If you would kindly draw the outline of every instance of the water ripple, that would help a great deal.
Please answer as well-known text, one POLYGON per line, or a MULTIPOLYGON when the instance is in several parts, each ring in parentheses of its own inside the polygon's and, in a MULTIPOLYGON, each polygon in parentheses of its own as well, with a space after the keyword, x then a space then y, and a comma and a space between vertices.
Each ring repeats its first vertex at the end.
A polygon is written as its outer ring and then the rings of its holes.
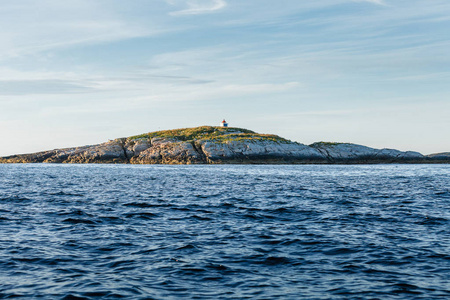
POLYGON ((299 299, 445 299, 450 298, 450 189, 450 165, 301 166, 142 166, 112 165, 23 165, 0 165, 0 298, 99 299, 129 298, 134 299, 241 299, 299 299))

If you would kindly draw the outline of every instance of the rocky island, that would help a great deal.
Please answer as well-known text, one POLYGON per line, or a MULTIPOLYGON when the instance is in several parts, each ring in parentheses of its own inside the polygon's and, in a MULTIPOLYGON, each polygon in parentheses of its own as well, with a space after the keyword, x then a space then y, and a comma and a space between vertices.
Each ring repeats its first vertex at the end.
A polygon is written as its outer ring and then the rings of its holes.
POLYGON ((256 133, 247 129, 227 127, 200 126, 202 127, 189 128, 152 132, 126 138, 119 138, 102 144, 46 151, 30 154, 16 155, 0 158, 0 163, 120 163, 143 164, 337 164, 409 163, 450 163, 450 153, 433 154, 426 156, 417 152, 388 149, 376 149, 356 144, 319 142, 310 145, 306 145, 288 140, 276 135, 256 133))

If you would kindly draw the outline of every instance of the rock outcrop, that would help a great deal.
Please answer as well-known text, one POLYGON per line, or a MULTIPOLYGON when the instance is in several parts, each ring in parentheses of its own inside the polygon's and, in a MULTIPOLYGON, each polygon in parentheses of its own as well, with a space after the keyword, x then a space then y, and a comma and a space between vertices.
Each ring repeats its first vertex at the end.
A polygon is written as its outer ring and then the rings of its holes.
POLYGON ((408 151, 404 152, 393 149, 376 149, 360 145, 348 143, 332 143, 321 142, 310 145, 310 146, 318 150, 327 157, 330 162, 337 163, 391 163, 426 162, 426 157, 418 152, 408 151))
MULTIPOLYGON (((148 164, 192 164, 205 163, 201 155, 197 150, 192 142, 182 141, 174 139, 158 138, 154 138, 150 140, 142 140, 138 141, 137 147, 140 151, 136 152, 135 150, 134 155, 130 161, 131 163, 148 164)), ((136 146, 132 147, 136 149, 136 146)))
POLYGON ((1 158, 0 162, 21 163, 124 163, 128 162, 128 159, 126 151, 124 147, 124 139, 119 139, 96 145, 52 150, 50 151, 46 151, 30 154, 17 155, 1 158))
POLYGON ((427 158, 433 162, 436 163, 449 163, 450 161, 450 152, 444 152, 442 153, 438 153, 427 155, 427 158))
POLYGON ((121 163, 144 164, 214 164, 235 163, 248 164, 252 163, 273 164, 307 164, 316 163, 320 164, 347 163, 450 163, 450 153, 443 153, 425 156, 417 152, 406 152, 390 149, 376 149, 364 146, 346 143, 333 143, 319 142, 308 146, 300 143, 290 141, 274 135, 258 134, 246 129, 203 126, 203 127, 154 132, 133 137, 116 139, 102 144, 87 146, 46 151, 30 154, 16 155, 0 158, 0 163, 121 163))
POLYGON ((296 163, 327 163, 326 157, 317 150, 308 146, 302 144, 291 142, 267 140, 250 140, 233 140, 222 143, 206 140, 199 141, 197 144, 197 149, 200 149, 208 163, 257 163, 261 162, 296 163))

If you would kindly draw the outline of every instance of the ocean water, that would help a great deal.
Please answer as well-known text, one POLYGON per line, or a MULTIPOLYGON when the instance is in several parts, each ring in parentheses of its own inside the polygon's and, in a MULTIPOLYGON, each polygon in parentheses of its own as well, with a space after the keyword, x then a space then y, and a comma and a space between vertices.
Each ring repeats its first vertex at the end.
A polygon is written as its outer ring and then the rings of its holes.
POLYGON ((0 298, 39 299, 278 299, 450 299, 450 165, 304 165, 298 166, 254 165, 182 166, 140 165, 90 165, 0 164, 0 298))

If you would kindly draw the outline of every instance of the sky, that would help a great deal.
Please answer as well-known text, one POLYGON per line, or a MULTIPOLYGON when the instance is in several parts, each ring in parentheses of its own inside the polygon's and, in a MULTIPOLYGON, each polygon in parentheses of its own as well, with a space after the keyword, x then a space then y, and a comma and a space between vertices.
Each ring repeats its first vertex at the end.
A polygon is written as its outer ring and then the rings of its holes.
POLYGON ((450 151, 450 1, 446 0, 186 0, 13 0, 0 0, 0 156, 100 143, 113 139, 159 130, 210 125, 217 126, 225 118, 230 126, 250 129, 262 133, 271 133, 305 144, 321 141, 348 142, 379 148, 419 151, 424 154, 450 151))

